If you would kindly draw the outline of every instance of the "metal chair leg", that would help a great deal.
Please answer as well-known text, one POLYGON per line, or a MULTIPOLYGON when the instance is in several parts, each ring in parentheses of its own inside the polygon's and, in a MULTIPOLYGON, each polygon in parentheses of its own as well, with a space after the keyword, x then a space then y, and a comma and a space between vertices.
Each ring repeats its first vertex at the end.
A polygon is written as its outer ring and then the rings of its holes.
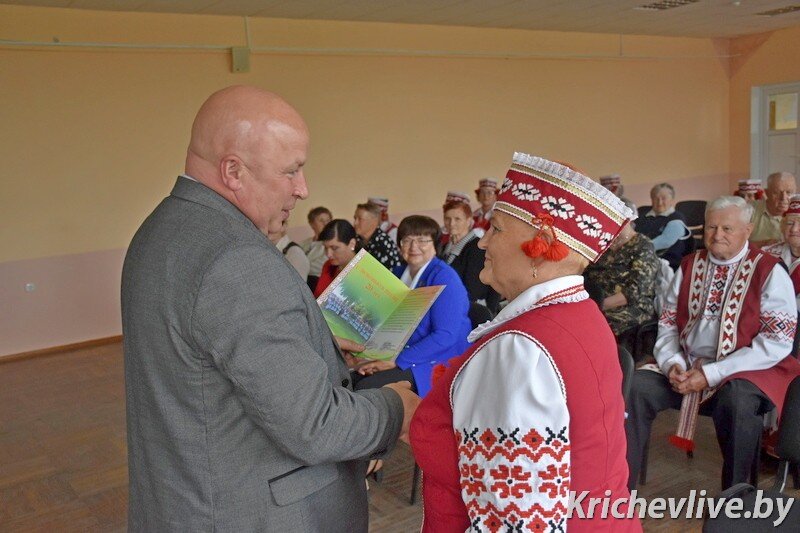
POLYGON ((649 451, 650 441, 650 435, 648 435, 643 451, 642 455, 642 459, 640 467, 639 480, 639 485, 645 485, 647 480, 647 471, 649 451))
POLYGON ((410 500, 410 505, 415 505, 417 498, 419 479, 421 474, 421 470, 419 466, 415 462, 414 469, 412 479, 412 484, 410 500))
POLYGON ((757 488, 761 461, 762 445, 762 439, 763 438, 759 437, 755 455, 751 468, 751 472, 750 481, 751 485, 757 488))

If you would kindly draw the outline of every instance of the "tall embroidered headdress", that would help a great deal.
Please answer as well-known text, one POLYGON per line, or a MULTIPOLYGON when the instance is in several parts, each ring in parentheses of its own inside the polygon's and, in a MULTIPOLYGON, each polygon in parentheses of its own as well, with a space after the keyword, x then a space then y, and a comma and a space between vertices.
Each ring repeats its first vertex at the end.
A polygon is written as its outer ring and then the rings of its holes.
MULTIPOLYGON (((593 263, 601 256, 625 224, 636 218, 636 214, 621 201, 614 193, 579 172, 559 163, 522 153, 514 153, 512 164, 500 189, 494 209, 515 217, 541 230, 551 233, 551 246, 567 246, 593 263)), ((548 259, 557 260, 559 255, 566 255, 566 251, 560 252, 556 249, 548 259)))

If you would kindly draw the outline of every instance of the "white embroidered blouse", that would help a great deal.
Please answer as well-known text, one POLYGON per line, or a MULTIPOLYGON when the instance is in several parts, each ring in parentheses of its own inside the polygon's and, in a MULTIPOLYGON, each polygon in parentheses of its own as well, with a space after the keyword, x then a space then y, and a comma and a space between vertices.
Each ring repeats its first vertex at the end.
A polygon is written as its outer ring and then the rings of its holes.
MULTIPOLYGON (((567 449, 559 458, 548 454, 534 458, 527 447, 513 445, 517 441, 538 437, 569 442, 569 417, 564 383, 547 350, 534 338, 521 332, 509 331, 493 338, 477 349, 455 378, 451 391, 454 429, 473 438, 476 445, 474 455, 460 454, 459 463, 463 499, 473 522, 482 516, 512 510, 522 511, 539 506, 545 511, 568 506, 568 495, 570 455, 567 449)), ((530 287, 502 309, 495 319, 478 326, 469 336, 469 341, 480 343, 482 337, 519 315, 540 306, 569 301, 579 301, 589 297, 583 290, 559 298, 559 292, 583 284, 583 276, 566 276, 530 287)))

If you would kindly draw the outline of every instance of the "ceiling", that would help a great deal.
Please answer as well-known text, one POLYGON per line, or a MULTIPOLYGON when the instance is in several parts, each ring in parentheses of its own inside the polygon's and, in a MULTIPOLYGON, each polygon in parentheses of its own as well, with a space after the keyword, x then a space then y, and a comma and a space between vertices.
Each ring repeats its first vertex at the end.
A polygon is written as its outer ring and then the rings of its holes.
POLYGON ((800 25, 800 0, 484 0, 9 0, 0 0, 0 4, 137 12, 158 12, 227 15, 257 17, 380 22, 603 33, 701 37, 730 37, 765 32, 787 27, 800 25), (769 16, 758 13, 794 7, 795 11, 769 16), (644 5, 652 5, 650 9, 640 9, 644 5))

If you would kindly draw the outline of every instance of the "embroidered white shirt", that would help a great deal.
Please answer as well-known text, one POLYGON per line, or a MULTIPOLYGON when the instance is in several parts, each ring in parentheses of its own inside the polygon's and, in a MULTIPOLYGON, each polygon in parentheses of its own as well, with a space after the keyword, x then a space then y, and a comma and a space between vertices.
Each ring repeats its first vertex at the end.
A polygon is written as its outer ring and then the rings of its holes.
MULTIPOLYGON (((800 265, 800 258, 797 258, 792 255, 791 249, 787 243, 778 243, 764 247, 763 250, 764 251, 782 260, 782 261, 787 267, 791 276, 800 265)), ((800 308, 800 292, 796 296, 796 300, 799 310, 800 308)))
MULTIPOLYGON (((487 530, 486 517, 517 517, 534 509, 555 521, 562 520, 558 525, 566 529, 563 515, 558 515, 558 508, 567 508, 569 499, 569 417, 564 383, 547 350, 534 338, 522 332, 509 331, 494 337, 476 350, 455 378, 451 392, 454 428, 460 438, 459 469, 461 476, 462 496, 473 524, 481 531, 487 530)), ((468 336, 471 342, 477 341, 506 322, 535 307, 566 301, 578 301, 588 298, 586 291, 568 291, 571 287, 582 286, 583 276, 566 276, 528 288, 499 312, 496 318, 479 326, 468 336), (567 295, 557 297, 562 290, 567 295)))
MULTIPOLYGON (((725 261, 719 260, 708 254, 709 261, 701 294, 701 309, 699 319, 689 326, 690 330, 685 336, 684 344, 689 366, 697 359, 704 359, 703 370, 710 387, 715 387, 724 379, 737 372, 771 368, 790 353, 797 319, 797 306, 791 281, 785 270, 777 265, 767 278, 761 292, 761 305, 758 334, 753 339, 750 346, 746 346, 732 352, 722 360, 716 362, 720 329, 720 321, 726 296, 731 287, 735 271, 750 248, 746 245, 733 259, 725 261)), ((687 365, 677 326, 677 301, 683 275, 679 268, 670 287, 659 321, 658 337, 655 345, 654 354, 662 372, 666 375, 675 363, 685 370, 687 365)), ((754 286, 748 290, 757 290, 754 286)))

